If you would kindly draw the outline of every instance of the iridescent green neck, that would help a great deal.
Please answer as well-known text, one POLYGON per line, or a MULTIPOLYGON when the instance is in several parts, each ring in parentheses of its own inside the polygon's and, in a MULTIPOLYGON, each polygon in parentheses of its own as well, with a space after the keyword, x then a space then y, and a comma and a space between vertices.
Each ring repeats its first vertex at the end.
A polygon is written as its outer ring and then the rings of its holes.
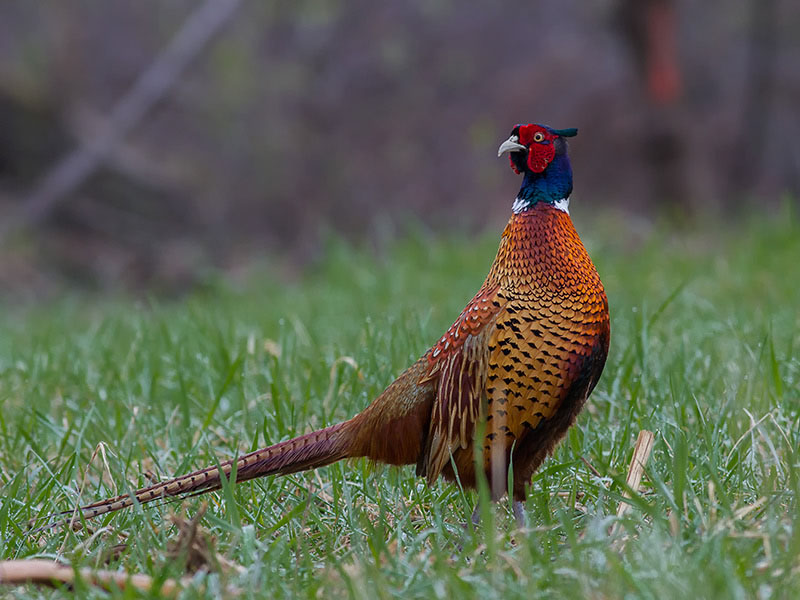
POLYGON ((539 202, 548 203, 568 212, 568 200, 572 190, 572 172, 568 157, 565 153, 556 155, 553 160, 542 173, 536 173, 530 170, 526 171, 521 188, 514 203, 514 213, 521 212, 539 202))

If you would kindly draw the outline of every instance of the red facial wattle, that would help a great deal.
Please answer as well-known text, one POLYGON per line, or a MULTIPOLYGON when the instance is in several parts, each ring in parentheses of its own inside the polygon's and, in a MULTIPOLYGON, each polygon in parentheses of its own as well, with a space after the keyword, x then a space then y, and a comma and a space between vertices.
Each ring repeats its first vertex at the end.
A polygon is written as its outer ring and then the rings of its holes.
MULTIPOLYGON (((553 135, 545 129, 536 125, 524 125, 519 128, 519 143, 528 147, 527 164, 531 171, 538 173, 543 172, 551 162, 555 156, 555 146, 553 142, 556 136, 553 135), (537 132, 541 135, 541 139, 536 141, 537 132)), ((514 166, 512 161, 512 168, 518 173, 517 169, 514 166)))
POLYGON ((533 172, 540 173, 544 171, 553 159, 555 155, 555 148, 552 142, 532 144, 529 150, 527 161, 529 167, 533 172))

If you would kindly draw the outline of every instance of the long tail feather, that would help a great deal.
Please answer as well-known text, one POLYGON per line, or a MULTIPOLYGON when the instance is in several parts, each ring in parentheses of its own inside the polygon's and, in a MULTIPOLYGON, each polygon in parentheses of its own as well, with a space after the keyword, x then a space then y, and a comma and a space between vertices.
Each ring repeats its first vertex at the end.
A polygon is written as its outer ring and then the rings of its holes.
POLYGON ((348 431, 353 419, 273 445, 225 462, 217 466, 209 467, 126 494, 83 506, 74 511, 66 511, 58 516, 65 517, 37 530, 48 529, 68 524, 76 526, 82 518, 88 519, 129 507, 136 502, 142 504, 166 498, 213 491, 221 488, 220 471, 228 478, 236 465, 236 481, 241 482, 269 475, 285 475, 330 464, 349 456, 350 437, 348 431))
POLYGON ((434 392, 434 383, 419 381, 427 366, 427 359, 423 357, 410 367, 361 413, 349 420, 250 453, 237 458, 132 492, 90 504, 55 515, 55 520, 30 532, 33 533, 66 525, 79 527, 81 519, 88 519, 139 504, 213 491, 221 488, 220 472, 229 478, 235 467, 237 483, 269 475, 285 475, 324 466, 346 458, 366 457, 373 461, 397 465, 417 463, 425 440, 434 392))

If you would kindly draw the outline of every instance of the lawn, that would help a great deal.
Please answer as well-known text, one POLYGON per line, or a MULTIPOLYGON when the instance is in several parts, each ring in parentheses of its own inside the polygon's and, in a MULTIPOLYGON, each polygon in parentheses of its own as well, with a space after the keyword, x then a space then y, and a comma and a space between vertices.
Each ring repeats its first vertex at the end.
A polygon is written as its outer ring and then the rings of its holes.
MULTIPOLYGON (((725 226, 708 220, 677 233, 666 227, 651 228, 629 219, 591 219, 576 206, 576 222, 604 280, 612 311, 612 346, 604 375, 576 426, 534 479, 527 504, 530 530, 517 531, 507 503, 499 504, 476 531, 464 529, 476 497, 444 482, 429 489, 412 471, 354 461, 284 478, 267 478, 178 503, 132 509, 96 519, 93 532, 50 531, 38 536, 25 535, 28 520, 176 475, 347 418, 361 409, 445 330, 479 286, 493 257, 499 232, 473 238, 420 232, 378 250, 331 240, 323 258, 299 275, 268 263, 241 282, 212 279, 205 288, 181 300, 74 295, 38 306, 7 305, 0 318, 0 559, 58 556, 70 564, 148 574, 160 580, 187 574, 187 554, 171 551, 178 533, 172 515, 191 517, 208 501, 199 536, 207 536, 218 572, 195 574, 187 597, 240 594, 258 598, 304 597, 701 598, 800 598, 800 220, 789 211, 725 226), (610 536, 636 436, 642 428, 655 433, 655 445, 633 506, 610 536)), ((30 587, 0 589, 13 597, 60 596, 60 592, 30 587)), ((108 593, 85 588, 80 597, 108 597, 108 593)), ((112 595, 142 597, 129 589, 112 595)))

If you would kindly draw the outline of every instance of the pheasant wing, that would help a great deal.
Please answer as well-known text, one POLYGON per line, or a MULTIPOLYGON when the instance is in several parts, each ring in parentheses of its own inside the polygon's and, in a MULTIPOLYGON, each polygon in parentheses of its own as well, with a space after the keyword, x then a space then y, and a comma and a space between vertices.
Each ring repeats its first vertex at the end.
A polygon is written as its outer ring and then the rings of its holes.
POLYGON ((464 309, 458 318, 427 355, 429 365, 422 381, 435 380, 437 384, 436 397, 432 409, 426 449, 421 458, 418 469, 419 475, 425 475, 430 484, 436 480, 456 449, 468 447, 472 441, 476 423, 486 416, 486 397, 485 393, 489 359, 489 339, 492 333, 496 317, 502 309, 504 302, 498 294, 499 285, 485 285, 464 309))

